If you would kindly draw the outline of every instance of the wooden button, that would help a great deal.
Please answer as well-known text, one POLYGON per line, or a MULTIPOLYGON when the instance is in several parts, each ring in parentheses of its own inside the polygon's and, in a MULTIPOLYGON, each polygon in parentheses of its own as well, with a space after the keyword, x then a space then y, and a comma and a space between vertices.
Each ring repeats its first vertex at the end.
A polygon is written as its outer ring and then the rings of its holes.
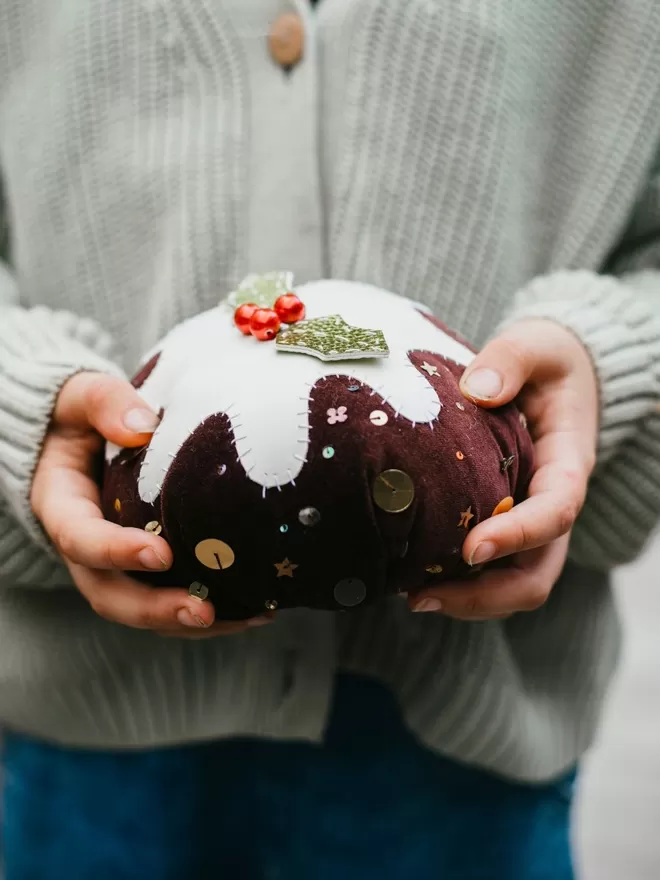
POLYGON ((206 567, 210 569, 225 569, 230 567, 234 563, 235 555, 231 547, 227 544, 218 539, 212 538, 208 538, 198 543, 195 548, 195 554, 198 560, 206 567))
POLYGON ((303 55, 305 34, 303 24, 299 16, 293 13, 288 13, 279 17, 272 25, 269 37, 269 42, 271 54, 275 62, 283 67, 291 67, 299 63, 303 55))
POLYGON ((376 477, 373 486, 373 499, 377 506, 386 512, 395 514, 403 512, 409 508, 413 502, 415 494, 414 485, 410 476, 401 470, 391 469, 383 472, 376 477))

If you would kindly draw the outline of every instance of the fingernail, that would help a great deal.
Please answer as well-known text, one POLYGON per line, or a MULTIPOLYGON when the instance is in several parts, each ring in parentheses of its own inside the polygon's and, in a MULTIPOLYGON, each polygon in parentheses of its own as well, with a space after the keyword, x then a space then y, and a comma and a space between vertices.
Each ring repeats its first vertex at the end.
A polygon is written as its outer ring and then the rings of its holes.
POLYGON ((181 608, 177 614, 177 618, 180 624, 187 627, 196 628, 206 628, 207 624, 203 619, 189 611, 187 608, 181 608))
POLYGON ((153 433, 159 424, 159 420, 156 414, 150 410, 145 408, 136 408, 128 411, 124 414, 123 422, 126 429, 134 433, 153 433))
POLYGON ((250 628, 263 626, 272 622, 272 619, 267 617, 257 617, 248 620, 247 624, 250 628))
POLYGON ((152 570, 162 570, 168 567, 167 561, 162 557, 151 547, 144 547, 138 554, 138 560, 143 567, 152 570))
POLYGON ((415 612, 439 612, 442 608, 442 604, 440 600, 435 598, 425 598, 418 603, 412 610, 415 612))
POLYGON ((471 566, 482 565, 494 558, 497 551, 496 545, 493 542, 487 541, 478 544, 468 559, 468 564, 471 566))
POLYGON ((502 378, 498 373, 490 369, 480 368, 471 373, 463 382, 463 386, 466 392, 475 399, 488 400, 496 397, 501 393, 503 386, 502 378))

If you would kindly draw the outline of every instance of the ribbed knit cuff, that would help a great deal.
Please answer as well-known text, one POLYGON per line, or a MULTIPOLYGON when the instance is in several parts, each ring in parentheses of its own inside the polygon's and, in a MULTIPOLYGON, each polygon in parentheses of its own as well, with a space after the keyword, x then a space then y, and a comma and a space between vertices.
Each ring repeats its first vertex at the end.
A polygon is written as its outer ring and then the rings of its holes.
POLYGON ((502 326, 527 318, 553 319, 573 332, 583 343, 592 357, 600 388, 600 428, 596 470, 591 480, 586 505, 573 532, 571 558, 583 565, 595 568, 607 568, 630 561, 640 552, 660 517, 660 273, 651 273, 642 286, 635 277, 620 280, 583 271, 573 271, 537 278, 517 295, 515 305, 502 326))
POLYGON ((12 515, 44 549, 50 549, 47 539, 32 512, 30 501, 31 483, 58 393, 66 381, 76 373, 87 370, 122 375, 121 371, 107 356, 110 346, 108 337, 93 322, 79 319, 67 313, 55 313, 45 309, 26 310, 10 308, 0 309, 0 493, 12 515))

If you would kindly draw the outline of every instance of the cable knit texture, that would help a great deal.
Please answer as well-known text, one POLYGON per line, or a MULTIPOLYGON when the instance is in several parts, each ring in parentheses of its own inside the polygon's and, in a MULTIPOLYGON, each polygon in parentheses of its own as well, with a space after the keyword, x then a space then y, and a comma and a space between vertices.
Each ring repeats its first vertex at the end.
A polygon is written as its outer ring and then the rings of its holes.
POLYGON ((660 514, 660 7, 655 0, 455 0, 325 0, 314 12, 306 0, 69 0, 0 0, 0 164, 9 247, 0 286, 0 720, 69 745, 135 747, 239 734, 316 739, 322 736, 336 666, 378 675, 396 692, 409 724, 430 747, 513 777, 532 780, 549 778, 574 762, 589 745, 620 642, 606 570, 638 554, 660 514), (561 321, 589 346, 600 381, 602 407, 597 469, 572 543, 570 563, 546 606, 503 623, 466 624, 431 615, 411 615, 399 600, 339 617, 305 611, 281 614, 276 624, 238 637, 196 643, 178 642, 114 626, 95 617, 69 583, 28 508, 30 483, 56 394, 67 377, 80 370, 132 371, 139 356, 174 324, 212 305, 246 274, 279 267, 294 270, 298 282, 332 276, 369 282, 427 303, 446 322, 480 345, 505 322, 534 315, 561 321), (267 36, 275 18, 294 10, 305 29, 305 58, 287 73, 270 58, 267 36))

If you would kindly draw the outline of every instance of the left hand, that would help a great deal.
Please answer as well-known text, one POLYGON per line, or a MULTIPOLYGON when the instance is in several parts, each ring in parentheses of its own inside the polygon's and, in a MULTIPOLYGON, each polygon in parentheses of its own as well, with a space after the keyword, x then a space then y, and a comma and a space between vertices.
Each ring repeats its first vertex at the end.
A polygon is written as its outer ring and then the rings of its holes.
POLYGON ((534 445, 536 471, 530 485, 528 498, 509 512, 482 522, 470 532, 463 546, 463 558, 474 567, 507 556, 511 564, 485 571, 472 580, 449 582, 410 596, 409 605, 415 611, 439 612, 463 620, 481 620, 507 617, 516 612, 536 609, 546 601, 566 562, 571 529, 584 503, 589 478, 594 467, 599 415, 599 390, 595 371, 587 350, 569 330, 549 319, 527 319, 511 325, 476 357, 461 379, 461 390, 470 401, 487 408, 499 407, 520 395, 520 407, 526 414, 534 445))

